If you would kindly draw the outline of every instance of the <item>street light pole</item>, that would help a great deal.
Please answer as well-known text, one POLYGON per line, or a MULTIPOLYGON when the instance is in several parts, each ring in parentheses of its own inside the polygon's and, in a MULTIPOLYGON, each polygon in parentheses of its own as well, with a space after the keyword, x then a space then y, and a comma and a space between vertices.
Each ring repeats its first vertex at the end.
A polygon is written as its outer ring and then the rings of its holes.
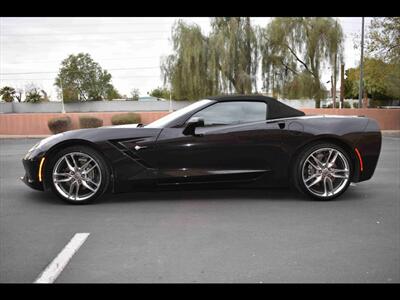
POLYGON ((62 111, 60 111, 64 114, 66 113, 64 105, 63 95, 63 91, 62 80, 60 77, 61 96, 62 107, 62 111))
POLYGON ((359 94, 359 101, 358 106, 360 109, 362 105, 363 89, 363 61, 364 43, 364 17, 362 17, 362 25, 361 44, 361 49, 360 68, 360 75, 359 94))
POLYGON ((172 84, 170 84, 170 95, 169 108, 169 112, 172 112, 173 111, 172 106, 172 84))

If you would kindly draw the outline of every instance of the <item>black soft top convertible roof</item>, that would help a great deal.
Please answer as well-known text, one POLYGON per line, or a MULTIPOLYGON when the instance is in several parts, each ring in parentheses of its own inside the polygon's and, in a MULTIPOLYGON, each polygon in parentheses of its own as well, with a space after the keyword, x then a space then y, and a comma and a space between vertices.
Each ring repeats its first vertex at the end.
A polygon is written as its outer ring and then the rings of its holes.
POLYGON ((268 112, 267 110, 268 117, 266 118, 271 119, 283 118, 303 116, 306 114, 305 113, 282 103, 277 100, 273 98, 260 95, 227 95, 229 96, 224 96, 206 97, 208 99, 220 102, 227 101, 262 101, 266 103, 268 107, 268 112))

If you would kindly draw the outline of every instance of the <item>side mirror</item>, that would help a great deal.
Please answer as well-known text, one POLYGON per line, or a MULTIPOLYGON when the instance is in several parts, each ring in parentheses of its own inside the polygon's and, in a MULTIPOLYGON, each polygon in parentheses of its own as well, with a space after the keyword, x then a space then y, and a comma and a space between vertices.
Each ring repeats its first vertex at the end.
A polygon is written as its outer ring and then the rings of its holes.
POLYGON ((189 119, 183 132, 184 135, 196 135, 195 132, 195 128, 198 127, 204 127, 204 119, 202 118, 194 117, 190 119, 189 119))

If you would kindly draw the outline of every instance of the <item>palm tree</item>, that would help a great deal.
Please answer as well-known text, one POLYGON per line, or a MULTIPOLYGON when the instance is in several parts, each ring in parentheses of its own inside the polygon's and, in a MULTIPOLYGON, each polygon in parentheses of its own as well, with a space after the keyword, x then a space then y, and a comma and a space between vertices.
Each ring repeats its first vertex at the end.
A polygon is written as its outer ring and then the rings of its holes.
POLYGON ((5 102, 12 102, 14 100, 14 96, 16 92, 14 88, 7 86, 6 86, 1 89, 0 90, 0 95, 5 102))

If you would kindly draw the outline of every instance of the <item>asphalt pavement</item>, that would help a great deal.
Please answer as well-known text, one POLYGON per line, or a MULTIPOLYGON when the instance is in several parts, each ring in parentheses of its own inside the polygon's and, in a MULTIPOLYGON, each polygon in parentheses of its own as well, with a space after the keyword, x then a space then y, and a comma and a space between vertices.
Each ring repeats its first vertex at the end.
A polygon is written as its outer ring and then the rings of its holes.
POLYGON ((400 137, 384 137, 381 156, 373 179, 349 187, 348 191, 337 200, 326 202, 312 201, 288 189, 258 190, 230 190, 141 192, 106 196, 103 200, 93 205, 75 206, 64 204, 51 194, 32 190, 18 179, 24 174, 21 159, 37 139, 0 139, 0 283, 33 282, 76 233, 90 233, 88 238, 75 254, 57 279, 55 283, 182 282, 275 283, 279 282, 368 283, 392 283, 400 281, 400 137))

